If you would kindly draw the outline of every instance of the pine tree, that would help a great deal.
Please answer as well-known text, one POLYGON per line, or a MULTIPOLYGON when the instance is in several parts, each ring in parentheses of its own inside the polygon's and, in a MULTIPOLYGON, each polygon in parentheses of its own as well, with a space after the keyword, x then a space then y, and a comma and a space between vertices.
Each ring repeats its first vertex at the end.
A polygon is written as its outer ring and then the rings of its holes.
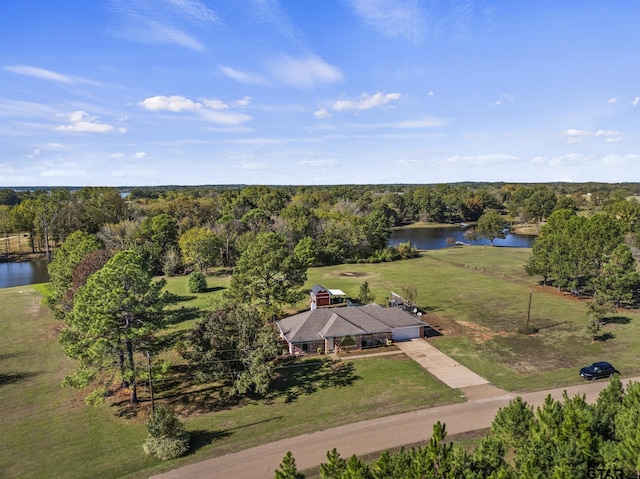
POLYGON ((292 451, 288 451, 284 457, 280 465, 280 468, 275 471, 275 479, 304 479, 305 476, 298 471, 296 465, 295 460, 291 452, 292 451))

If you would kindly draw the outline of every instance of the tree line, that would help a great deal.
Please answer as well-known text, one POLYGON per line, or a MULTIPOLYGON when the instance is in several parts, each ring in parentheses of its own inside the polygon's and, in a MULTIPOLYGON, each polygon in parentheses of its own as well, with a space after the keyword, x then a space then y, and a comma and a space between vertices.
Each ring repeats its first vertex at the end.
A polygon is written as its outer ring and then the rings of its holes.
POLYGON ((0 190, 0 235, 5 237, 4 255, 9 251, 9 233, 28 232, 31 250, 51 256, 52 250, 76 230, 98 234, 109 250, 136 247, 153 266, 154 274, 174 274, 193 269, 204 270, 213 266, 233 267, 242 252, 258 233, 275 232, 283 234, 292 248, 302 241, 314 243, 308 248, 316 266, 348 262, 393 260, 408 254, 386 246, 391 227, 418 221, 445 223, 475 222, 488 213, 506 215, 522 223, 543 221, 560 208, 575 211, 603 212, 623 218, 633 228, 629 233, 638 239, 638 205, 626 200, 640 188, 636 185, 579 185, 444 184, 440 185, 356 185, 280 187, 255 186, 241 187, 168 187, 160 189, 133 188, 127 197, 115 188, 56 189, 28 191, 0 190))

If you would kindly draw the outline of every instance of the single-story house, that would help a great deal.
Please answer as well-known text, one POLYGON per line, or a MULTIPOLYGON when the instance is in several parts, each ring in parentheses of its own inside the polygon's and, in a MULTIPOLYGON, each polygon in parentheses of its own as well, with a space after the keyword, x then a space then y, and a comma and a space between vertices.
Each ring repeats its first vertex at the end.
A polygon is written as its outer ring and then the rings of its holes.
POLYGON ((311 309, 316 309, 317 307, 330 306, 339 306, 346 305, 346 295, 341 289, 327 289, 320 285, 317 284, 312 286, 310 295, 311 309))
POLYGON ((421 319, 399 308, 385 308, 376 304, 370 304, 365 306, 330 309, 314 309, 285 318, 276 322, 282 338, 289 344, 289 353, 293 355, 320 350, 326 354, 342 349, 357 349, 385 344, 389 339, 398 341, 423 337, 426 325, 421 319))

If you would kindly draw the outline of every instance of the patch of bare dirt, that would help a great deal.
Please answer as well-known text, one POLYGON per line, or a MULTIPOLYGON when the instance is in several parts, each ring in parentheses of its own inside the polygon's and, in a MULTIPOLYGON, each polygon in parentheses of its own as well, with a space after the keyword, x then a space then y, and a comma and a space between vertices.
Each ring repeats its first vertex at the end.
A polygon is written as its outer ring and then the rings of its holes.
POLYGON ((340 273, 340 276, 349 277, 365 277, 369 275, 368 273, 362 272, 344 272, 340 273))
POLYGON ((469 337, 479 344, 480 344, 495 337, 508 337, 513 334, 506 332, 502 331, 498 332, 491 331, 489 328, 465 321, 457 321, 457 323, 461 325, 467 329, 469 337))
POLYGON ((428 326, 442 335, 449 336, 459 336, 463 334, 462 328, 454 321, 443 317, 437 314, 429 312, 429 313, 422 317, 427 322, 428 326))

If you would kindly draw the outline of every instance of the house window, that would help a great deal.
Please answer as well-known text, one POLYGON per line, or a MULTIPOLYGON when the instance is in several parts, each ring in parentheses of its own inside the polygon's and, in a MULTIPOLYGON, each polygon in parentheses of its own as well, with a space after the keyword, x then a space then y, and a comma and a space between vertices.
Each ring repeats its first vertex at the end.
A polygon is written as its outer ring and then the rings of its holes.
POLYGON ((347 336, 343 338, 341 342, 341 346, 346 348, 349 347, 354 347, 356 344, 356 342, 353 336, 347 336))
POLYGON ((305 343, 307 342, 303 343, 302 344, 302 351, 304 352, 308 352, 309 350, 309 343, 305 343))

